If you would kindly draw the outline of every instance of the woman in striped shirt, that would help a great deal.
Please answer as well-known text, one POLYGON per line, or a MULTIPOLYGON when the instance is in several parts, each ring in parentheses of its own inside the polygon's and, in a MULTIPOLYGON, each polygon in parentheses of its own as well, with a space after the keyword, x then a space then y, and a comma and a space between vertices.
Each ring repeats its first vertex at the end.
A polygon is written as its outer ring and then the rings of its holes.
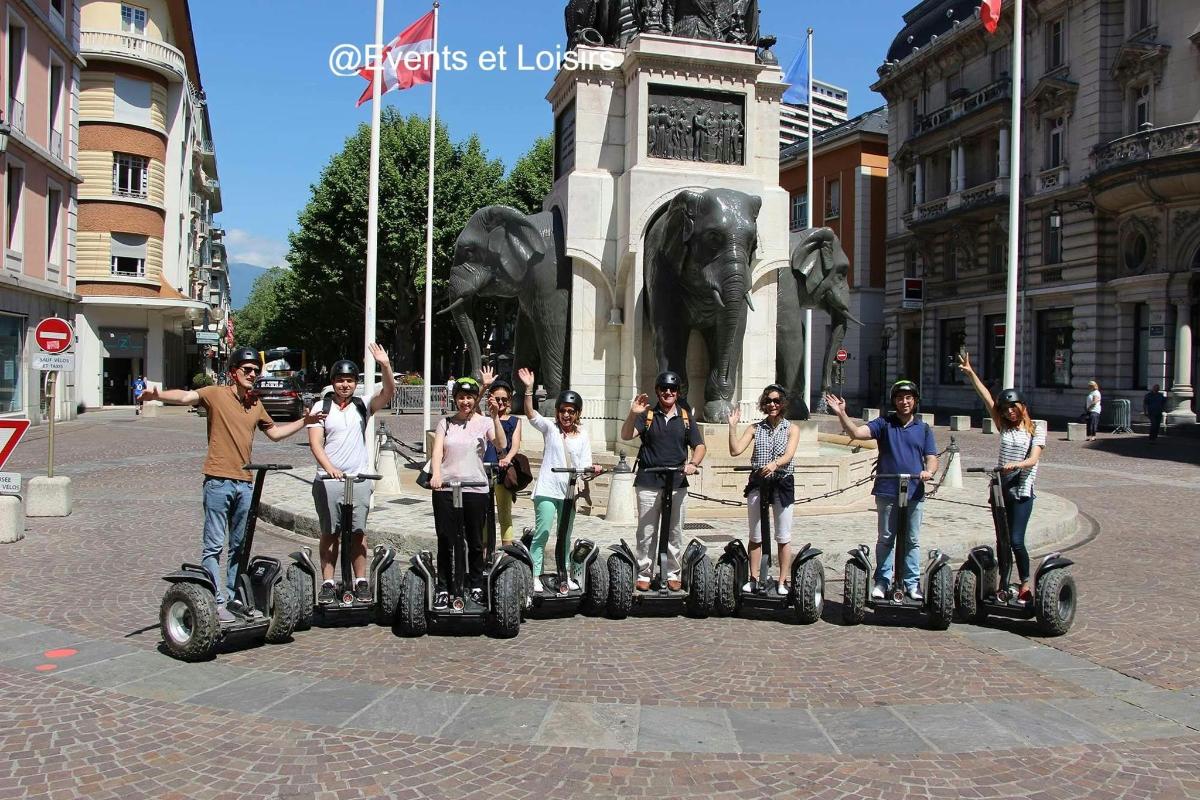
MULTIPOLYGON (((969 355, 964 352, 959 357, 959 370, 969 378, 1000 433, 998 464, 1002 474, 1003 495, 1010 536, 1012 556, 1016 561, 1021 584, 1019 599, 1026 603, 1032 599, 1029 556, 1025 544, 1025 534, 1033 508, 1034 488, 1039 461, 1046 444, 1045 426, 1035 425, 1019 392, 1015 389, 1003 389, 995 401, 970 364, 969 355)), ((1011 566, 1009 554, 1002 549, 998 555, 1002 589, 1006 587, 1011 566)))

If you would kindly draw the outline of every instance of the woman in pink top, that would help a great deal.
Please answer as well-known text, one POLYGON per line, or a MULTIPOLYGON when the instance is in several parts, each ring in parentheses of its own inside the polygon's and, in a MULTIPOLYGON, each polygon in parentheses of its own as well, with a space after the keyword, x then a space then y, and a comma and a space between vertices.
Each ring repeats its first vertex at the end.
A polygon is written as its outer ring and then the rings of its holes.
MULTIPOLYGON (((463 539, 460 532, 458 510, 453 507, 452 483, 487 482, 482 458, 489 441, 500 451, 506 447, 507 440, 494 399, 490 419, 476 413, 481 386, 474 378, 459 378, 454 384, 453 393, 456 413, 441 420, 437 425, 431 461, 431 486, 433 490, 433 507, 438 544, 437 563, 437 582, 434 607, 440 609, 448 607, 450 587, 454 585, 454 571, 462 556, 463 539)), ((482 602, 483 532, 487 511, 488 497, 486 485, 462 488, 462 523, 466 536, 467 573, 463 582, 476 602, 482 602)))

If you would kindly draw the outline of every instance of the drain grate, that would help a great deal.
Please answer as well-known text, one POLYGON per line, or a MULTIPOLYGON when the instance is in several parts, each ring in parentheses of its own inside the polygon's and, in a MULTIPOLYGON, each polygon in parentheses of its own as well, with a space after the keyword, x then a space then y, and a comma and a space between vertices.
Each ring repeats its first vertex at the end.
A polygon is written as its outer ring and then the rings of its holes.
POLYGON ((703 522, 685 522, 683 528, 685 530, 712 530, 715 528, 711 524, 703 522))
POLYGON ((391 504, 408 505, 421 504, 426 501, 416 498, 399 498, 389 501, 391 504))

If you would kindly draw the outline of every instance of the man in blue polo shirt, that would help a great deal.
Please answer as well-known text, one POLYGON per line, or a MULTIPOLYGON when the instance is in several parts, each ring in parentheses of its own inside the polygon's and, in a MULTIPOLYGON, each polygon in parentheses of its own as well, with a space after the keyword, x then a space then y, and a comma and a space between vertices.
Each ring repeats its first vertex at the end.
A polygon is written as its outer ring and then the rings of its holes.
MULTIPOLYGON (((905 473, 920 476, 908 484, 908 546, 900 578, 909 597, 915 600, 923 600, 919 585, 920 550, 919 537, 923 511, 924 482, 931 479, 938 469, 938 458, 932 428, 914 417, 919 395, 917 384, 908 380, 900 380, 892 385, 891 398, 896 412, 876 419, 865 425, 857 425, 847 416, 844 399, 828 394, 824 395, 827 405, 838 417, 845 432, 853 439, 875 439, 878 444, 877 474, 905 473)), ((898 480, 877 478, 872 491, 876 498, 878 521, 878 537, 875 555, 877 563, 872 598, 883 599, 892 581, 894 548, 899 516, 898 480)))

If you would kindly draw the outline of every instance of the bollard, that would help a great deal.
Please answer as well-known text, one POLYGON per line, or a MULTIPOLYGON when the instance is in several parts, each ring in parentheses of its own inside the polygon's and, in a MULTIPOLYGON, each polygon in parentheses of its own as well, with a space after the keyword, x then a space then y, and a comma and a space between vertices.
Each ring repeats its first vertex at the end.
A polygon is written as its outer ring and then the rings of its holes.
POLYGON ((970 416, 962 415, 952 415, 950 418, 950 431, 967 431, 971 430, 971 420, 970 416))
POLYGON ((16 542, 23 538, 24 518, 24 512, 21 497, 16 495, 0 495, 0 543, 11 543, 16 542))
POLYGON ((868 422, 880 416, 880 411, 876 408, 864 408, 863 410, 862 419, 868 422))
POLYGON ((1067 437, 1068 441, 1082 441, 1086 440, 1086 424, 1082 423, 1067 423, 1068 435, 1067 437))
POLYGON ((982 418, 981 431, 984 434, 995 434, 995 423, 991 416, 985 416, 982 418))
POLYGON ((947 449, 947 461, 946 470, 942 481, 941 486, 949 488, 963 488, 963 481, 960 452, 954 437, 951 437, 950 444, 947 449))
POLYGON ((914 415, 917 420, 925 423, 932 427, 935 425, 935 415, 931 412, 922 412, 914 415))
POLYGON ((604 518, 606 522, 618 524, 633 524, 636 520, 636 493, 634 487, 634 474, 626 459, 626 454, 622 454, 618 463, 612 471, 608 500, 608 504, 604 518))
POLYGON ((71 479, 65 476, 37 476, 29 480, 26 490, 26 515, 30 517, 58 517, 70 515, 73 497, 71 479))

